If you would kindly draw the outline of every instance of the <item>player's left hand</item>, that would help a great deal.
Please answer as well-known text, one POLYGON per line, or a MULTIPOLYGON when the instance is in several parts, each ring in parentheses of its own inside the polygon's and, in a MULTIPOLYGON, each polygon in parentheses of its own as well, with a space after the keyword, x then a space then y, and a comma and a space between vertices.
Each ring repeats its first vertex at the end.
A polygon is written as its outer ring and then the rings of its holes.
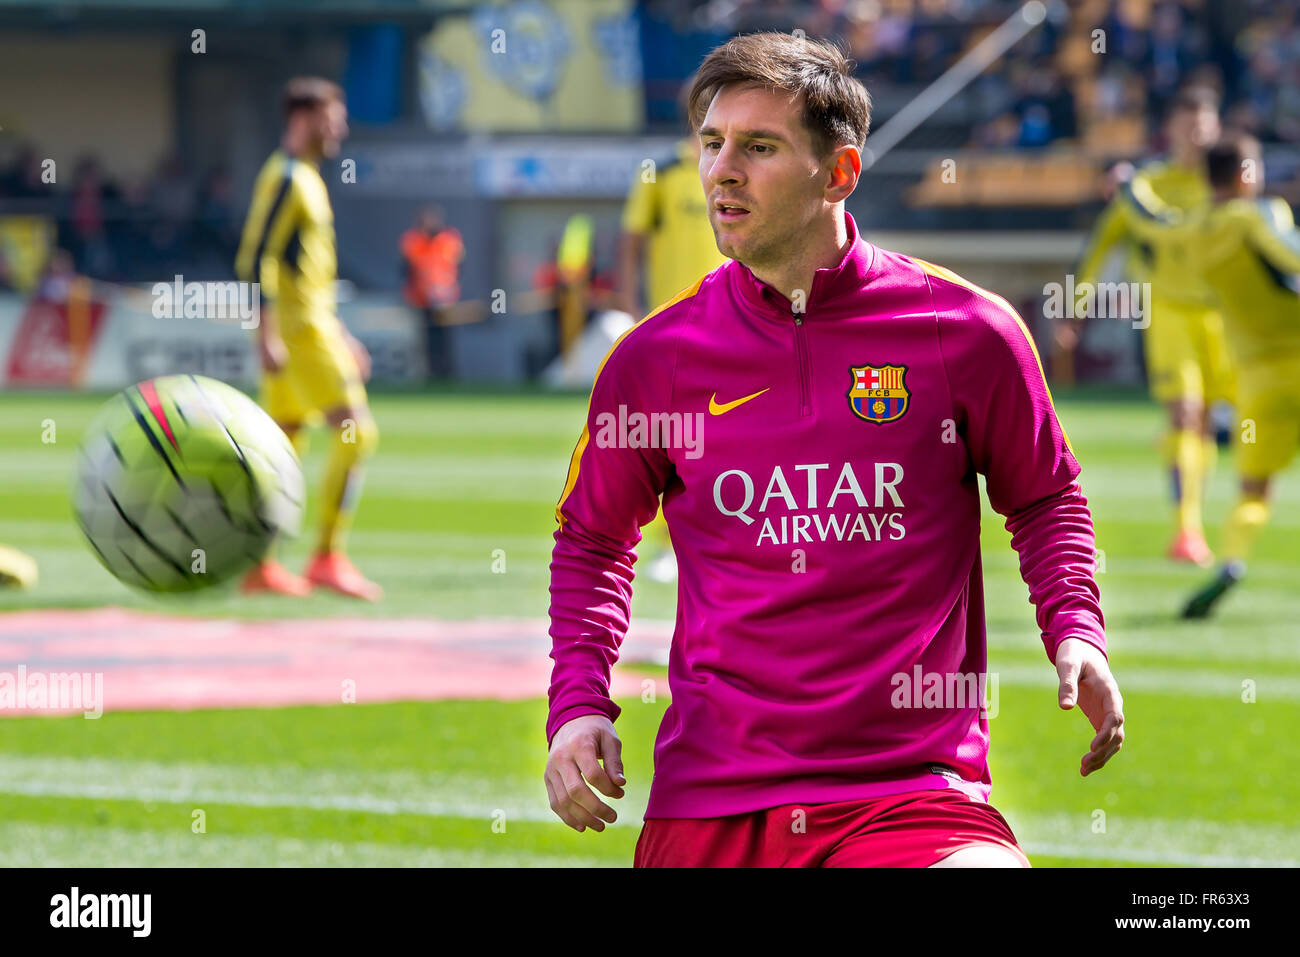
POLYGON ((357 362, 363 381, 368 382, 371 375, 371 357, 365 346, 356 337, 348 335, 348 345, 357 362))
POLYGON ((1110 670, 1106 657, 1096 646, 1079 638, 1067 638, 1057 647, 1056 664, 1059 680, 1058 699, 1061 709, 1070 711, 1077 703, 1097 732, 1081 764, 1081 775, 1085 777, 1103 767, 1121 747, 1124 739, 1123 722, 1123 701, 1116 681, 1110 670))

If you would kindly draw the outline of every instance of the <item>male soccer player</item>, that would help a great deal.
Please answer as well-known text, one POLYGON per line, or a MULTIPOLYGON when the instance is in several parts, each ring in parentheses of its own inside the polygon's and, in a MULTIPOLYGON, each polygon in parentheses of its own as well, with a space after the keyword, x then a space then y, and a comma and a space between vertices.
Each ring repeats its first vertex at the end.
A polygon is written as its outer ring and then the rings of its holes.
POLYGON ((326 79, 307 77, 290 80, 284 94, 285 126, 280 148, 267 160, 257 179, 236 262, 239 279, 259 282, 263 298, 258 333, 263 372, 262 403, 302 453, 305 447, 305 427, 323 417, 331 429, 332 443, 322 495, 321 524, 314 555, 301 578, 270 557, 253 570, 244 581, 245 592, 266 591, 303 596, 316 584, 348 596, 374 601, 383 595, 380 587, 364 578, 344 554, 344 538, 359 496, 364 465, 379 439, 362 381, 369 375, 369 357, 363 345, 350 334, 335 313, 336 256, 333 217, 327 189, 317 166, 323 158, 336 156, 349 128, 342 90, 326 79))
POLYGON ((655 310, 617 342, 601 367, 560 500, 551 574, 553 660, 545 779, 553 809, 571 828, 602 830, 616 813, 590 789, 619 798, 625 781, 608 682, 628 620, 637 533, 662 503, 679 559, 679 606, 668 666, 672 699, 656 740, 655 774, 635 862, 639 865, 1027 865, 1005 820, 989 805, 988 724, 981 702, 986 662, 977 474, 985 474, 991 503, 1006 516, 1048 656, 1058 670, 1060 708, 1081 707, 1097 731, 1080 773, 1100 769, 1122 744, 1122 700, 1107 663, 1091 519, 1027 329, 1007 302, 940 268, 864 241, 843 205, 857 185, 871 102, 842 53, 831 44, 768 32, 733 38, 706 56, 691 92, 691 119, 701 143, 700 174, 718 247, 731 259, 655 310))
POLYGON ((1243 577, 1250 549, 1269 517, 1268 497, 1272 477, 1288 465, 1300 446, 1300 287, 1295 274, 1300 273, 1300 238, 1289 205, 1280 198, 1261 198, 1265 171, 1257 140, 1240 134, 1228 134, 1207 153, 1207 171, 1213 191, 1213 206, 1205 216, 1184 217, 1144 184, 1133 183, 1122 198, 1133 205, 1138 233, 1155 241, 1171 236, 1184 240, 1193 251, 1191 263, 1214 292, 1224 316, 1227 339, 1236 371, 1240 426, 1236 453, 1240 484, 1240 499, 1228 518, 1221 543, 1222 563, 1214 578, 1194 595, 1182 613, 1189 618, 1207 617, 1221 597, 1243 577))
MULTIPOLYGON (((1177 530, 1168 552, 1171 558, 1208 567, 1214 559, 1203 534, 1202 507, 1205 484, 1217 449, 1210 437, 1208 409, 1212 401, 1232 399, 1232 381, 1221 317, 1201 276, 1189 265, 1191 252, 1179 236, 1163 234, 1140 243, 1146 262, 1143 277, 1151 282, 1144 346, 1151 395, 1167 408, 1170 429, 1164 444, 1176 506, 1177 530)), ((1132 177, 1173 208, 1189 211, 1205 209, 1210 197, 1204 173, 1204 151, 1219 135, 1218 99, 1211 89, 1195 87, 1181 91, 1172 103, 1164 127, 1169 150, 1167 158, 1143 164, 1132 177)), ((1114 199, 1099 218, 1076 273, 1079 284, 1096 282, 1106 255, 1122 240, 1135 240, 1132 205, 1114 199)))

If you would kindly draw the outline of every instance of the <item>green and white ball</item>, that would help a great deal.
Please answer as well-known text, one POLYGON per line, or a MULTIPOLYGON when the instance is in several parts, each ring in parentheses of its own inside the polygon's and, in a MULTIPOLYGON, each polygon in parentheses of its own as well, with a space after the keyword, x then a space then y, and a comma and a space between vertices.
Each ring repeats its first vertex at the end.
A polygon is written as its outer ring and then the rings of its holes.
POLYGON ((239 390, 214 379, 190 375, 174 375, 144 381, 114 396, 90 423, 81 446, 74 503, 77 520, 102 565, 127 585, 156 592, 192 591, 221 583, 243 572, 262 559, 275 536, 298 534, 303 513, 304 479, 292 444, 270 416, 239 390))

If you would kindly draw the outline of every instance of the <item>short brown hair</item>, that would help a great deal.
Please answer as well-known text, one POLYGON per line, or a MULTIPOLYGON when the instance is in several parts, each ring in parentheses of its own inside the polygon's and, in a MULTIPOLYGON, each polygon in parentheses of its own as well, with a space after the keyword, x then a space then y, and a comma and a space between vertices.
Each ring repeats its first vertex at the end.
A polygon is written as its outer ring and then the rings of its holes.
POLYGON ((1260 144, 1254 137, 1240 132, 1229 132, 1222 136, 1206 153, 1206 170, 1211 187, 1230 187, 1236 185, 1240 180, 1246 160, 1258 158, 1260 154, 1260 144))
POLYGON ((335 101, 344 102, 344 94, 342 88, 332 81, 321 77, 301 76, 290 79, 285 85, 282 98, 283 115, 287 119, 299 110, 314 109, 335 101))
POLYGON ((815 153, 825 159, 836 146, 852 145, 862 150, 870 126, 871 100, 868 91, 853 75, 855 64, 836 44, 823 40, 806 39, 779 32, 763 32, 737 36, 711 51, 700 65, 687 98, 688 117, 692 130, 698 130, 716 93, 728 84, 758 84, 771 91, 802 95, 802 123, 811 132, 815 153))

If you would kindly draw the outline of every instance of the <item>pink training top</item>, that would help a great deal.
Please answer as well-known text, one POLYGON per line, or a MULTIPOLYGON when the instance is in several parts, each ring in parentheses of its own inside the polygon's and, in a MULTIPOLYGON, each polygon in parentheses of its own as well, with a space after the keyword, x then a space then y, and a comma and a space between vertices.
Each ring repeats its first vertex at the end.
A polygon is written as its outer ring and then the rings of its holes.
POLYGON ((1032 338, 1008 303, 939 267, 871 245, 846 213, 851 245, 839 266, 817 270, 803 310, 732 260, 645 318, 614 345, 598 373, 561 500, 551 570, 553 668, 547 738, 578 715, 621 713, 608 696, 610 670, 628 626, 636 544, 661 501, 679 565, 679 598, 669 666, 670 705, 659 730, 647 817, 713 818, 792 803, 823 803, 952 786, 987 801, 989 728, 980 700, 986 657, 977 472, 986 476, 990 504, 1005 517, 1051 661, 1061 640, 1077 636, 1106 651, 1090 512, 1075 479, 1080 470, 1054 411, 1032 338))

